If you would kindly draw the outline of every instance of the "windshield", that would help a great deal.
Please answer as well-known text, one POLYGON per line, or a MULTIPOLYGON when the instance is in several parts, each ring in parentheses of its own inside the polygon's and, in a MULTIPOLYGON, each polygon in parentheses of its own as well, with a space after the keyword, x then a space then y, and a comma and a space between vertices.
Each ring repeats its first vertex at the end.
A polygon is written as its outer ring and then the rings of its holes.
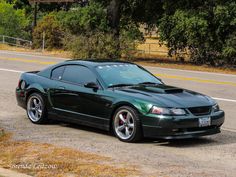
POLYGON ((136 65, 132 64, 114 64, 110 65, 104 65, 96 67, 96 69, 99 74, 105 83, 107 87, 110 87, 116 85, 133 85, 145 83, 162 84, 162 82, 152 75, 146 71, 142 69, 136 65))

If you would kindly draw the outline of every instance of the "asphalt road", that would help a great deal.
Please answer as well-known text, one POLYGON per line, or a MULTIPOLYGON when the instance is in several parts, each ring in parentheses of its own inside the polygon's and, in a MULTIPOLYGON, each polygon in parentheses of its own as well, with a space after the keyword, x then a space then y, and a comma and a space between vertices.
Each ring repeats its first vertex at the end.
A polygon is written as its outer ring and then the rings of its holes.
POLYGON ((58 145, 67 146, 85 151, 96 153, 112 157, 118 163, 123 163, 135 165, 142 171, 143 175, 164 176, 235 176, 236 172, 236 98, 236 75, 231 75, 201 72, 188 71, 168 69, 152 67, 145 67, 161 78, 167 84, 189 89, 206 94, 216 99, 222 108, 226 113, 226 120, 221 134, 197 139, 172 141, 148 140, 138 144, 129 144, 120 142, 106 132, 85 127, 67 124, 57 123, 53 123, 46 125, 33 125, 27 118, 24 110, 16 106, 15 95, 14 91, 21 73, 25 71, 40 70, 52 64, 62 61, 66 59, 39 55, 32 53, 21 53, 5 51, 0 51, 0 126, 14 133, 14 138, 18 140, 26 140, 50 143, 58 145))

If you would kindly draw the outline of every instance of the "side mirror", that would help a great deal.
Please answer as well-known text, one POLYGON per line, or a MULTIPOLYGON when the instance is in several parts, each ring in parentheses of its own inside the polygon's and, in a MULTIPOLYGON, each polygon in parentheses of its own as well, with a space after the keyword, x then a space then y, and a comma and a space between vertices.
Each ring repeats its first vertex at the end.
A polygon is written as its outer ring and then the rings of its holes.
POLYGON ((97 90, 99 89, 99 87, 96 83, 92 82, 88 82, 90 83, 86 83, 84 86, 84 87, 89 88, 91 88, 97 90))

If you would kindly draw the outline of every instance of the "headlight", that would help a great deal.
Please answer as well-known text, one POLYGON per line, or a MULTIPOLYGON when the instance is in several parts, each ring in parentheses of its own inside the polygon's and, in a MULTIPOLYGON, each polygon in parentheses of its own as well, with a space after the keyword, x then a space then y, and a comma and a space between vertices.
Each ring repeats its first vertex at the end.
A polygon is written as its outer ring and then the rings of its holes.
POLYGON ((214 112, 218 112, 220 109, 218 104, 217 104, 212 107, 212 108, 214 112))
POLYGON ((164 115, 185 115, 186 113, 187 112, 183 109, 177 108, 163 108, 155 106, 152 107, 150 112, 153 114, 164 115))

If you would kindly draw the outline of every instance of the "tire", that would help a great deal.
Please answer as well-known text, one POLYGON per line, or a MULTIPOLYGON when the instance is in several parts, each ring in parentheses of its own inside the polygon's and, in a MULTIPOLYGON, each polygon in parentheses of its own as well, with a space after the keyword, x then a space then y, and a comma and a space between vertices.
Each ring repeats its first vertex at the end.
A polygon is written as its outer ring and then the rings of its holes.
POLYGON ((26 108, 27 115, 31 122, 35 124, 42 124, 47 122, 47 112, 44 99, 43 98, 41 94, 37 93, 34 93, 30 95, 27 100, 27 110, 26 108))
POLYGON ((132 142, 137 142, 141 140, 143 136, 142 135, 141 121, 140 120, 138 114, 136 110, 128 106, 123 106, 119 108, 118 108, 115 113, 112 122, 113 120, 112 124, 114 133, 119 140, 125 142, 134 143, 132 142))

